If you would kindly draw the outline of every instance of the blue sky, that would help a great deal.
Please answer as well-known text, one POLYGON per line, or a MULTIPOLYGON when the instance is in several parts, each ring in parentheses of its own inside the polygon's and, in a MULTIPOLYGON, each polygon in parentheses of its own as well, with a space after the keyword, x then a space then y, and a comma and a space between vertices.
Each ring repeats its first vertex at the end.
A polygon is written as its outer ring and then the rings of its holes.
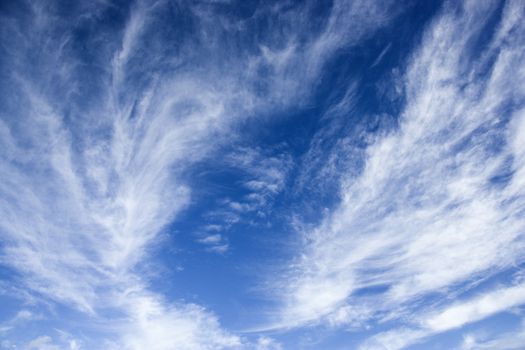
POLYGON ((0 349, 39 350, 213 350, 217 349, 274 350, 525 349, 525 2, 518 0, 496 1, 284 1, 172 0, 16 1, 0 1, 0 349))

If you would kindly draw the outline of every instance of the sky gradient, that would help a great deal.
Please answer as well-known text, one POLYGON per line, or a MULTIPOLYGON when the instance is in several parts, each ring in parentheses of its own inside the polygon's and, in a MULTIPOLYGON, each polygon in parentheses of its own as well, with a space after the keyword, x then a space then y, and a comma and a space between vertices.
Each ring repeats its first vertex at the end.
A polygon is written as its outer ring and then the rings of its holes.
POLYGON ((355 1, 149 0, 37 1, 0 0, 0 349, 39 350, 390 350, 412 349, 525 350, 525 1, 517 0, 416 1, 370 0, 355 1))

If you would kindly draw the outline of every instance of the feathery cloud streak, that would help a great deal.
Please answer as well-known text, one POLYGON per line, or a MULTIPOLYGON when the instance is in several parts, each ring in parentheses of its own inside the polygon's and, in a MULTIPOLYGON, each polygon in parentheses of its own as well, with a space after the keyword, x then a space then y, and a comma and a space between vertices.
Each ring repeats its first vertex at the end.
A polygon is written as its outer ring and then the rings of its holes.
MULTIPOLYGON (((524 78, 524 7, 520 1, 506 1, 499 17, 498 3, 467 1, 461 4, 445 3, 441 15, 435 19, 423 37, 419 49, 413 54, 404 76, 405 102, 398 130, 378 139, 366 151, 365 165, 361 174, 344 179, 341 185, 342 199, 338 208, 326 217, 318 227, 304 233, 303 252, 290 268, 287 276, 294 283, 284 282, 283 306, 275 322, 277 327, 293 327, 306 324, 358 325, 383 323, 394 319, 407 326, 374 341, 373 349, 396 349, 403 348, 429 334, 427 327, 438 333, 456 326, 446 323, 447 316, 457 311, 448 308, 447 301, 436 296, 468 290, 470 283, 497 272, 510 270, 523 259, 524 212, 523 162, 524 78), (419 325, 420 318, 435 307, 443 312, 424 326, 419 325), (485 45, 481 36, 495 17, 498 24, 485 45)), ((462 313, 461 326, 493 314, 464 306, 473 312, 462 313)), ((499 311, 523 302, 519 301, 493 309, 499 311)))
MULTIPOLYGON (((24 3, 10 7, 2 16, 2 102, 4 106, 0 121, 0 219, 2 242, 2 262, 18 273, 17 287, 43 303, 51 301, 81 313, 81 325, 98 324, 96 339, 78 333, 63 339, 61 345, 54 345, 52 337, 44 334, 27 342, 27 347, 44 349, 90 347, 124 349, 217 349, 243 346, 241 338, 222 329, 215 315, 201 306, 166 299, 162 294, 152 291, 143 268, 162 232, 189 202, 191 189, 186 181, 192 165, 201 160, 232 135, 231 126, 256 115, 267 115, 272 111, 306 99, 325 61, 340 47, 355 43, 389 19, 389 7, 372 2, 364 4, 335 1, 327 20, 313 37, 303 36, 301 29, 309 26, 311 4, 284 10, 273 6, 259 7, 250 19, 232 19, 222 16, 213 3, 137 2, 125 9, 100 1, 67 5, 60 2, 24 3), (257 40, 243 33, 254 33, 246 29, 261 16, 279 12, 279 18, 272 25, 267 38, 257 40), (164 28, 166 12, 187 20, 178 29, 164 28), (231 52, 222 40, 233 46, 231 52)), ((280 348, 270 338, 260 338, 258 348, 280 348)))

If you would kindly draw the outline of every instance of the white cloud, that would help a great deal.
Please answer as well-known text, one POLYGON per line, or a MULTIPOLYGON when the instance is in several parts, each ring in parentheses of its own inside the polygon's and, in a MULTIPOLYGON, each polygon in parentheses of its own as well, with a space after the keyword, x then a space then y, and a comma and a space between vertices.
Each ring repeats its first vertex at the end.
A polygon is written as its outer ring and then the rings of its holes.
MULTIPOLYGON (((363 349, 384 349, 395 350, 404 348, 415 343, 423 341, 427 337, 461 327, 467 324, 473 323, 520 305, 525 304, 525 285, 521 284, 515 286, 490 290, 478 296, 449 305, 440 308, 434 311, 427 311, 425 315, 414 316, 412 321, 415 324, 411 327, 397 328, 377 334, 365 342, 361 347, 363 349)), ((477 345, 476 338, 472 335, 467 335, 461 347, 469 349, 475 349, 477 345)))
POLYGON ((59 350, 60 348, 56 345, 53 344, 52 339, 51 337, 47 336, 40 336, 29 342, 25 348, 27 350, 59 350))
POLYGON ((435 332, 439 332, 463 326, 464 324, 480 320, 497 313, 525 303, 525 285, 518 285, 512 287, 495 290, 486 293, 472 300, 466 302, 451 306, 446 309, 441 311, 425 320, 423 324, 425 327, 435 332))
POLYGON ((46 335, 39 336, 31 340, 25 344, 19 347, 8 341, 4 342, 0 347, 1 348, 9 349, 40 350, 79 350, 83 348, 79 344, 78 340, 72 338, 68 335, 64 333, 57 330, 60 334, 59 339, 55 339, 50 336, 46 335))
POLYGON ((227 200, 227 204, 236 212, 248 212, 259 211, 263 214, 275 196, 281 192, 286 184, 287 178, 292 166, 292 161, 290 156, 285 152, 281 152, 278 150, 266 150, 243 147, 240 147, 233 153, 228 156, 226 161, 229 165, 242 171, 245 178, 240 185, 250 192, 240 201, 235 201, 227 200))
POLYGON ((216 317, 197 305, 188 304, 167 308, 165 304, 153 295, 132 292, 128 298, 129 308, 133 310, 129 325, 126 325, 119 348, 134 350, 147 349, 158 350, 168 350, 176 348, 183 350, 201 349, 206 350, 238 347, 242 344, 239 337, 231 335, 221 329, 216 317))
POLYGON ((280 343, 269 337, 264 336, 264 337, 259 337, 255 346, 255 350, 281 350, 283 349, 280 343))
POLYGON ((418 342, 424 337, 429 334, 423 330, 420 330, 408 328, 402 328, 380 333, 367 340, 362 344, 360 345, 359 350, 396 350, 401 349, 418 342))
MULTIPOLYGON (((214 349, 230 347, 241 342, 238 338, 221 329, 216 316, 200 307, 191 305, 174 305, 148 290, 147 279, 135 271, 138 264, 144 262, 153 243, 158 242, 160 232, 188 202, 190 191, 180 178, 180 171, 199 159, 214 145, 208 142, 209 134, 218 132, 230 122, 224 115, 226 100, 230 97, 225 90, 220 93, 191 78, 167 79, 141 91, 127 84, 124 77, 120 76, 117 83, 101 86, 105 95, 102 101, 76 117, 81 119, 77 124, 62 115, 63 105, 59 98, 38 87, 45 82, 33 80, 22 72, 16 72, 19 84, 14 87, 29 103, 21 111, 16 122, 6 118, 0 122, 2 157, 0 161, 0 175, 5 179, 0 186, 0 223, 5 244, 1 261, 20 271, 25 286, 37 296, 69 306, 87 314, 98 323, 111 322, 110 330, 100 330, 117 340, 117 349, 172 349, 174 345, 186 344, 187 348, 214 349), (124 93, 138 97, 134 100, 119 100, 118 95, 124 93), (92 124, 78 136, 77 128, 82 129, 85 124, 92 124)), ((123 71, 144 23, 142 10, 135 9, 125 30, 123 48, 118 54, 118 69, 123 71)), ((28 349, 58 349, 46 335, 29 342, 28 349)), ((73 338, 69 343, 70 348, 78 348, 79 344, 73 338)), ((105 338, 90 340, 100 347, 105 338)), ((48 69, 44 56, 41 69, 48 69)), ((73 79, 75 72, 70 71, 68 78, 73 79)), ((53 26, 53 20, 42 25, 53 26)))
POLYGON ((222 236, 219 234, 214 234, 212 235, 206 236, 201 239, 197 240, 201 243, 206 244, 214 244, 218 243, 222 240, 222 236))
MULTIPOLYGON (((349 324, 417 317, 429 311, 423 304, 424 298, 447 293, 455 288, 492 273, 510 268, 522 259, 524 224, 522 209, 524 205, 522 149, 521 145, 523 112, 513 101, 522 101, 525 96, 523 54, 523 25, 523 3, 516 1, 506 3, 500 23, 489 45, 480 53, 473 54, 472 41, 479 36, 496 4, 467 1, 460 12, 450 9, 456 5, 448 4, 423 37, 421 46, 412 57, 405 76, 406 104, 401 116, 399 130, 380 138, 367 149, 364 168, 361 174, 343 179, 341 187, 342 199, 339 207, 325 217, 317 228, 304 232, 303 248, 276 289, 283 306, 274 327, 290 327, 322 322, 340 325, 345 323, 340 316, 347 315, 349 324), (505 171, 508 159, 512 159, 512 174, 508 183, 493 184, 493 177, 505 171), (360 306, 359 312, 342 312, 356 305, 360 306)), ((401 348, 425 336, 426 331, 408 328, 381 334, 385 350, 401 348)), ((458 326, 481 319, 522 301, 519 297, 514 303, 486 306, 464 305, 462 318, 451 317, 458 326)), ((431 322, 436 333, 451 328, 437 316, 431 322)))
POLYGON ((226 238, 220 234, 209 234, 211 235, 206 235, 196 241, 206 246, 206 250, 212 252, 222 254, 226 253, 229 249, 229 245, 226 238))
MULTIPOLYGON (((387 20, 388 7, 375 2, 366 6, 336 1, 327 25, 319 36, 307 41, 303 50, 296 45, 295 38, 308 23, 308 19, 289 12, 283 20, 292 23, 299 17, 302 24, 290 36, 278 41, 285 47, 280 49, 260 43, 256 53, 247 50, 224 70, 220 65, 224 49, 210 55, 207 50, 216 48, 214 41, 227 31, 239 30, 239 25, 209 23, 198 4, 187 10, 196 22, 195 35, 202 39, 203 47, 194 47, 200 40, 189 40, 176 47, 181 57, 173 58, 168 44, 144 38, 151 33, 156 13, 162 11, 163 2, 156 2, 149 7, 141 3, 132 7, 118 43, 112 42, 116 34, 88 30, 81 49, 71 44, 72 37, 87 28, 99 28, 100 10, 94 7, 67 18, 59 18, 53 6, 28 5, 33 26, 13 18, 2 33, 11 70, 8 83, 2 84, 3 91, 17 97, 17 116, 0 115, 0 178, 0 228, 2 232, 2 262, 17 270, 23 281, 23 287, 31 297, 53 301, 74 309, 96 324, 110 324, 94 347, 112 343, 116 349, 216 349, 239 346, 242 340, 222 329, 215 315, 199 306, 174 303, 149 290, 148 277, 137 271, 147 260, 162 231, 189 202, 191 190, 185 182, 184 171, 231 137, 231 126, 260 112, 266 115, 307 95, 325 61, 340 47, 355 42, 387 20), (263 78, 256 71, 264 65, 273 67, 273 73, 263 78), (268 92, 262 95, 254 85, 266 83, 268 92), (352 15, 352 26, 345 24, 346 15, 352 15), (184 65, 197 60, 196 69, 184 65), (353 35, 353 24, 363 29, 353 35), (38 61, 30 60, 34 52, 38 52, 38 61), (66 32, 55 41, 53 35, 66 32)), ((261 195, 248 198, 259 205, 284 187, 287 160, 276 157, 261 157, 261 166, 248 165, 253 178, 246 181, 245 186, 261 195)), ((58 349, 48 335, 31 340, 27 349, 58 349)), ((224 253, 228 248, 226 243, 210 248, 224 253)), ((72 350, 79 344, 72 338, 68 344, 72 350)), ((210 20, 222 20, 218 14, 210 20)))
POLYGON ((468 334, 464 336, 463 341, 460 347, 461 350, 515 350, 522 349, 525 345, 525 328, 523 324, 518 329, 511 331, 502 333, 479 336, 472 334, 468 334))

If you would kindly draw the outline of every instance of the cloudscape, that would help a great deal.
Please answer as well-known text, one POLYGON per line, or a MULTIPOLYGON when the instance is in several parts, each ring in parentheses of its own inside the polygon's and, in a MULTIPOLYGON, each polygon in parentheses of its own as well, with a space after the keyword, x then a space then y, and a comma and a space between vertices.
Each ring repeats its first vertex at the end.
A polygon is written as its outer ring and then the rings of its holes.
POLYGON ((131 0, 4 0, 0 2, 0 349, 37 350, 394 350, 406 349, 525 350, 525 28, 525 0, 404 1, 384 0, 131 0))

